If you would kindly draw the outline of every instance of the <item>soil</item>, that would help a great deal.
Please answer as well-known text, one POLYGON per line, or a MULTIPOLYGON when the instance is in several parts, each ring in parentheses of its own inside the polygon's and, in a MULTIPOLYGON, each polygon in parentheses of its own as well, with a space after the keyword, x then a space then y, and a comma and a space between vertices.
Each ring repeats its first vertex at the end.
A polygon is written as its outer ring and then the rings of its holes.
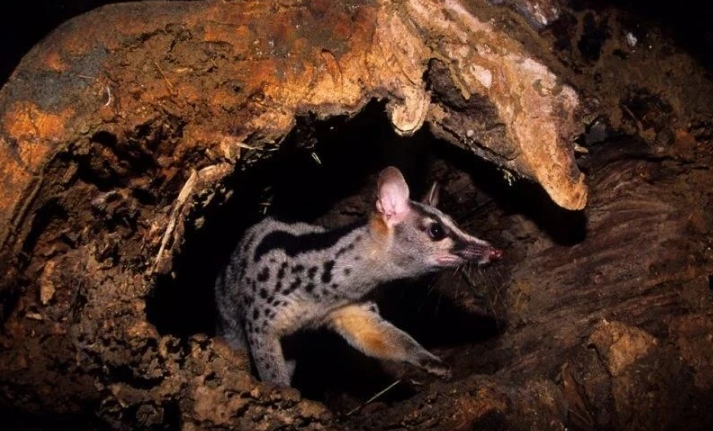
MULTIPOLYGON (((435 137, 427 126, 409 138, 394 133, 382 102, 372 101, 357 116, 302 117, 269 158, 247 156, 233 173, 201 195, 184 211, 187 222, 169 239, 174 250, 161 275, 148 277, 166 227, 145 222, 160 214, 169 215, 191 172, 156 160, 177 158, 199 169, 207 164, 201 152, 173 155, 170 141, 183 133, 185 111, 156 120, 137 118, 135 133, 120 137, 99 133, 54 160, 43 172, 40 206, 32 208, 32 223, 16 234, 22 244, 0 287, 2 330, 0 337, 0 412, 17 431, 70 425, 76 429, 305 429, 394 430, 527 429, 632 430, 709 429, 713 424, 713 217, 710 207, 713 197, 713 88, 710 74, 712 34, 696 15, 709 13, 690 6, 643 9, 634 6, 570 1, 554 24, 538 32, 505 6, 484 12, 581 94, 590 110, 576 142, 577 166, 586 174, 590 200, 582 212, 559 209, 537 184, 517 178, 435 137), (468 230, 505 250, 504 260, 486 267, 468 266, 421 280, 395 283, 372 294, 384 316, 450 364, 453 377, 444 381, 404 365, 385 363, 363 356, 328 331, 302 332, 286 342, 287 353, 298 360, 293 389, 261 385, 252 375, 246 354, 231 351, 215 334, 212 282, 245 228, 267 213, 289 220, 308 220, 336 227, 366 215, 371 206, 375 174, 388 163, 401 166, 415 196, 421 196, 435 180, 442 188, 441 208, 468 230)), ((209 117, 209 113, 194 106, 196 116, 209 117)))

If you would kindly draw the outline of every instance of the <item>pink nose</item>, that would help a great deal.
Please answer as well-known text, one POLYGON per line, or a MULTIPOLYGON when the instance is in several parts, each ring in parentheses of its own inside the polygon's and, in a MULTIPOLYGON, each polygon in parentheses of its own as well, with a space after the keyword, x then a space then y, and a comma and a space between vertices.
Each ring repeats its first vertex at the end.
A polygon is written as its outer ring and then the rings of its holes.
POLYGON ((492 247, 487 257, 491 260, 498 260, 502 258, 503 252, 502 250, 492 247))

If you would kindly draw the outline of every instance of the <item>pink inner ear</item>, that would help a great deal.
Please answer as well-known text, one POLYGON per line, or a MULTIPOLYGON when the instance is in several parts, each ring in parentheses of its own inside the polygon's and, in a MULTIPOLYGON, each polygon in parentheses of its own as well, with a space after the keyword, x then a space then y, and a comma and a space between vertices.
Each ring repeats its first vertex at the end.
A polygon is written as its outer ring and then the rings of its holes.
POLYGON ((394 224, 402 221, 409 209, 408 200, 409 202, 409 188, 399 170, 393 167, 388 167, 381 172, 378 182, 379 191, 378 189, 377 211, 382 214, 385 220, 389 224, 394 224))

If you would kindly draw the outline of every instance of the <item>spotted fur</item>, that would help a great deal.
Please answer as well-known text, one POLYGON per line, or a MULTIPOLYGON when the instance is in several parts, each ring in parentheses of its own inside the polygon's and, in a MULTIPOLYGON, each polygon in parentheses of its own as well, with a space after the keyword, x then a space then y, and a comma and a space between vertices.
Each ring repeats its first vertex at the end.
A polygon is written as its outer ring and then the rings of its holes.
POLYGON ((280 339, 302 328, 325 326, 340 334, 353 346, 368 355, 384 359, 408 362, 439 375, 448 374, 448 367, 421 346, 410 336, 381 318, 375 304, 362 302, 362 298, 378 285, 394 280, 414 277, 470 261, 485 263, 500 257, 501 252, 487 243, 460 230, 451 218, 435 208, 437 194, 434 188, 423 203, 409 200, 409 188, 397 168, 388 167, 379 175, 378 196, 373 213, 368 219, 355 224, 332 230, 304 223, 287 223, 268 218, 248 229, 215 286, 218 312, 218 332, 235 348, 246 348, 251 353, 261 380, 289 386, 292 373, 282 354, 280 339))

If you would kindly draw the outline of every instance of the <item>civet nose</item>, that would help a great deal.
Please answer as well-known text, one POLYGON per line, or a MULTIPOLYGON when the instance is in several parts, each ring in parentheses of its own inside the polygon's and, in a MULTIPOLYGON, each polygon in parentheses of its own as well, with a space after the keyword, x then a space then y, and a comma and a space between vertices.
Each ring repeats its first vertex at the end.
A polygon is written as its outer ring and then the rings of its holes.
POLYGON ((490 249, 488 256, 490 260, 499 260, 501 257, 502 259, 503 251, 494 247, 490 249))

